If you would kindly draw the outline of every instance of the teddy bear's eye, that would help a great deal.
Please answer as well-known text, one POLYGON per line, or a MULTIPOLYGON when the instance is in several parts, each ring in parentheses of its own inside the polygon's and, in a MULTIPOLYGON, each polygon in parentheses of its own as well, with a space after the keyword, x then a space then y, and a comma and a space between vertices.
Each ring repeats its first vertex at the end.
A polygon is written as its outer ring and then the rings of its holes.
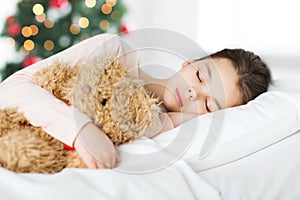
POLYGON ((104 107, 105 106, 107 101, 107 99, 103 99, 101 103, 104 107))

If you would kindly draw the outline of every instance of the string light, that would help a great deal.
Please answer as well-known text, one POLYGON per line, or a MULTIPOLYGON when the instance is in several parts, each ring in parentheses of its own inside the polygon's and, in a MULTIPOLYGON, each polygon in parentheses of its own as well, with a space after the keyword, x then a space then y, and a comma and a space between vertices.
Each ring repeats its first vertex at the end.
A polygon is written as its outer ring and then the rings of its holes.
POLYGON ((6 39, 7 42, 12 49, 14 47, 16 43, 14 39, 10 37, 6 39))
POLYGON ((80 28, 77 24, 73 24, 69 27, 71 28, 69 29, 72 34, 76 35, 80 33, 80 28))
POLYGON ((85 0, 85 5, 90 8, 91 8, 95 7, 96 3, 96 0, 85 0))
POLYGON ((112 19, 116 21, 120 19, 119 18, 121 17, 121 15, 120 11, 116 10, 112 12, 111 17, 112 19))
POLYGON ((35 17, 36 21, 41 23, 45 21, 46 17, 45 13, 41 13, 43 14, 37 15, 35 17))
POLYGON ((26 50, 24 46, 21 46, 20 49, 20 53, 25 56, 29 55, 29 51, 26 50))
POLYGON ((117 1, 115 0, 106 0, 106 3, 111 5, 112 7, 115 6, 117 1))
POLYGON ((112 6, 109 4, 103 4, 101 8, 101 11, 105 14, 110 14, 112 10, 112 6))
POLYGON ((30 27, 26 26, 22 28, 21 32, 24 37, 30 37, 32 35, 32 31, 30 27))
POLYGON ((71 40, 68 36, 64 35, 60 37, 58 43, 59 41, 59 45, 63 47, 67 47, 69 44, 70 46, 71 40))
POLYGON ((80 41, 82 41, 87 39, 91 36, 89 34, 85 34, 80 37, 80 41))
POLYGON ((31 40, 26 40, 24 43, 24 48, 28 51, 29 51, 33 50, 35 45, 33 41, 31 40))
POLYGON ((49 29, 53 27, 54 26, 54 22, 50 19, 46 19, 44 22, 44 26, 49 29))
POLYGON ((32 9, 33 13, 36 15, 40 15, 44 12, 44 8, 43 5, 39 4, 35 4, 32 9))
POLYGON ((35 25, 31 25, 29 26, 32 32, 32 36, 36 36, 38 34, 39 30, 37 26, 35 25))
POLYGON ((78 22, 79 26, 82 28, 87 28, 89 25, 89 20, 85 17, 81 17, 78 22))
POLYGON ((44 48, 49 51, 53 50, 54 46, 54 42, 51 40, 46 40, 44 43, 44 48))
POLYGON ((101 20, 99 24, 100 29, 105 30, 107 30, 110 26, 110 24, 108 20, 101 20))

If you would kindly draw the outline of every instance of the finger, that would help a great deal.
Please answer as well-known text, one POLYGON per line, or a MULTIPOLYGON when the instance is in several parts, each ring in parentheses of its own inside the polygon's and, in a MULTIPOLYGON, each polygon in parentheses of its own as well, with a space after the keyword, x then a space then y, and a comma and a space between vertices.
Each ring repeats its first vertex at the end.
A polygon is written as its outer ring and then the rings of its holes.
POLYGON ((111 156, 110 161, 110 168, 113 168, 115 166, 116 162, 116 157, 115 159, 116 155, 112 155, 114 156, 111 156))
POLYGON ((116 152, 116 163, 120 163, 121 161, 121 160, 120 156, 118 152, 116 152))
POLYGON ((98 164, 94 161, 89 159, 87 159, 83 162, 87 165, 87 167, 91 169, 95 169, 98 168, 97 165, 98 164))
POLYGON ((107 168, 104 164, 100 162, 96 162, 97 168, 102 169, 106 169, 107 168))
POLYGON ((110 169, 114 167, 115 163, 115 158, 114 153, 112 153, 108 155, 110 157, 104 156, 103 155, 104 159, 103 157, 104 161, 104 165, 107 167, 105 168, 110 168, 110 169))
POLYGON ((114 148, 115 150, 115 156, 111 158, 113 158, 113 163, 112 167, 115 167, 115 165, 121 162, 121 159, 119 154, 116 148, 114 148))
POLYGON ((80 157, 85 164, 88 168, 93 168, 93 169, 97 168, 96 162, 94 161, 93 157, 91 157, 87 151, 81 144, 80 141, 77 145, 76 151, 77 151, 80 157))
POLYGON ((116 158, 118 155, 118 153, 116 149, 115 148, 114 146, 113 148, 113 152, 111 152, 111 156, 109 158, 109 165, 110 163, 109 167, 111 168, 115 167, 116 163, 116 158))
POLYGON ((112 168, 113 164, 112 166, 111 161, 107 161, 107 159, 103 158, 103 161, 97 158, 95 158, 96 162, 96 165, 100 167, 98 168, 112 168))

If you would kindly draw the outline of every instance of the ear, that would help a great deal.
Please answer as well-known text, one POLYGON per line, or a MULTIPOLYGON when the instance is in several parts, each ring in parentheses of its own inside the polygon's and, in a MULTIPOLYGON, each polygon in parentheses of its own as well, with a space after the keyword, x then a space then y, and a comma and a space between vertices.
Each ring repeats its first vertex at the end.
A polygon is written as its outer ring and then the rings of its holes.
POLYGON ((194 60, 188 60, 182 63, 182 68, 183 68, 192 63, 194 60))

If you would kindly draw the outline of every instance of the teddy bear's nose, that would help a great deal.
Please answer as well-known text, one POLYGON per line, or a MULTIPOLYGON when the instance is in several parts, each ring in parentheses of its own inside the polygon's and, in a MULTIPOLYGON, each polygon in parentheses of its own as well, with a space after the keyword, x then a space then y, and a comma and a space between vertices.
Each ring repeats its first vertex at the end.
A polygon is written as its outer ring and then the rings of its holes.
POLYGON ((105 106, 107 101, 107 99, 103 99, 101 102, 102 105, 105 106))
POLYGON ((82 91, 87 94, 89 94, 91 91, 91 87, 90 86, 86 84, 87 85, 85 85, 82 87, 82 91))

